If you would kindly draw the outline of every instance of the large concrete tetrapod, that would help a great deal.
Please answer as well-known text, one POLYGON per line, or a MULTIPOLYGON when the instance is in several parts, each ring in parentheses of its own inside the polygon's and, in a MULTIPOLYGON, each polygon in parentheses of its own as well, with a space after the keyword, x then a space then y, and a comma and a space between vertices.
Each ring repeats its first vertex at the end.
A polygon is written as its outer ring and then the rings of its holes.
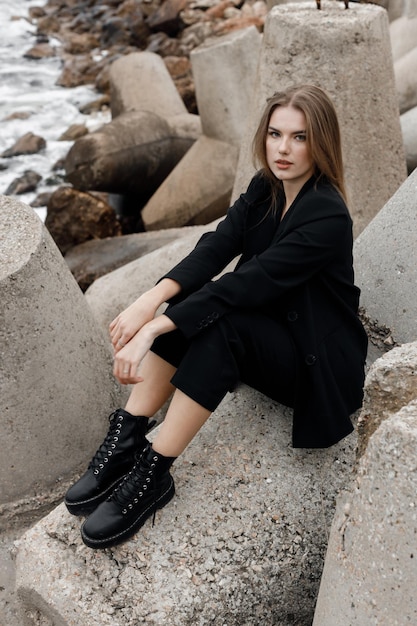
POLYGON ((19 201, 0 195, 0 396, 1 400, 0 431, 2 450, 0 457, 0 509, 22 500, 53 491, 57 480, 70 474, 90 456, 107 427, 107 416, 119 401, 121 393, 112 376, 110 349, 90 310, 84 297, 47 230, 33 210, 19 201))

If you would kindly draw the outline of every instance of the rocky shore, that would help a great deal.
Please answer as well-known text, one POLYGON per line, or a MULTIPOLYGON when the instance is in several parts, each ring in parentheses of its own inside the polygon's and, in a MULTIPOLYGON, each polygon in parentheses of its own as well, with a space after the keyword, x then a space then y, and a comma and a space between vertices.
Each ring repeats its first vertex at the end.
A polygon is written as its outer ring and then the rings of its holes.
MULTIPOLYGON (((47 57, 59 57, 62 61, 62 70, 56 84, 66 88, 72 88, 82 85, 93 85, 97 92, 97 99, 80 108, 81 113, 89 114, 110 106, 110 90, 109 69, 112 63, 124 55, 139 51, 151 51, 161 56, 188 111, 198 115, 190 58, 190 52, 209 38, 221 36, 233 31, 253 25, 262 30, 267 8, 264 0, 247 1, 217 0, 147 0, 141 2, 135 0, 49 0, 43 7, 29 7, 28 20, 36 26, 36 41, 32 47, 24 52, 24 56, 35 61, 47 57)), ((44 139, 29 132, 2 154, 2 158, 12 158, 21 154, 36 154, 46 145, 44 139)), ((15 180, 6 191, 6 195, 18 195, 37 188, 40 175, 30 169, 25 176, 15 180)), ((89 132, 84 125, 75 124, 60 139, 74 141, 89 132)), ((50 195, 44 194, 34 201, 32 206, 39 207, 47 204, 50 195)), ((63 172, 63 162, 51 163, 51 174, 63 172)))
POLYGON ((109 82, 109 66, 121 56, 140 50, 155 52, 163 58, 190 113, 197 113, 193 83, 189 58, 190 52, 211 36, 220 36, 237 29, 253 25, 262 28, 267 5, 261 0, 243 2, 230 0, 151 0, 140 2, 133 0, 84 0, 49 0, 45 7, 29 9, 30 20, 37 20, 37 44, 25 54, 31 58, 38 58, 59 54, 63 60, 63 69, 57 84, 67 87, 74 87, 83 84, 94 84, 98 92, 103 95, 87 109, 108 104, 109 82), (60 40, 61 48, 50 43, 51 38, 60 40))
MULTIPOLYGON (((50 0, 43 6, 29 8, 28 20, 36 26, 36 43, 23 54, 33 60, 54 56, 62 59, 62 69, 57 84, 69 88, 93 84, 98 97, 81 108, 86 115, 111 107, 112 94, 111 67, 118 60, 138 52, 151 52, 161 58, 189 116, 200 116, 190 55, 204 43, 250 26, 262 33, 270 4, 262 0, 105 0, 50 0)), ((83 291, 99 276, 132 259, 123 255, 117 260, 113 258, 111 266, 105 267, 106 252, 101 245, 90 241, 135 234, 158 228, 181 227, 185 223, 165 222, 160 216, 157 227, 144 224, 141 213, 151 194, 141 198, 137 191, 114 196, 113 190, 95 186, 84 186, 73 180, 64 159, 51 164, 51 177, 64 183, 53 192, 40 194, 32 203, 33 207, 47 206, 47 227, 64 256, 71 250, 71 268, 83 291), (86 251, 83 246, 90 242, 91 265, 85 261, 86 251)), ((416 18, 409 7, 409 15, 399 9, 393 0, 387 6, 396 79, 401 117, 401 126, 404 139, 409 174, 416 166, 417 86, 411 77, 415 76, 417 43, 415 34, 416 18)), ((45 148, 45 139, 29 132, 0 155, 7 160, 21 154, 36 154, 45 148)), ((14 180, 5 193, 17 196, 37 188, 41 180, 40 174, 30 168, 24 175, 14 180)), ((59 138, 76 143, 90 134, 86 125, 74 124, 59 138)), ((142 248, 142 239, 138 238, 136 249, 142 248)), ((147 236, 147 246, 151 245, 152 235, 147 236)), ((121 246, 112 243, 115 250, 121 246)), ((237 157, 231 156, 231 164, 237 157)), ((196 223, 191 220, 184 225, 196 223)))

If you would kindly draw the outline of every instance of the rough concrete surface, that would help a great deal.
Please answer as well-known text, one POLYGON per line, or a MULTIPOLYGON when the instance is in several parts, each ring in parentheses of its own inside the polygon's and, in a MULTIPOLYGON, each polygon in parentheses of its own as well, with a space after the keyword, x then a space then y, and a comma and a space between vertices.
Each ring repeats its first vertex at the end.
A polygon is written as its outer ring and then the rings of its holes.
POLYGON ((242 120, 246 120, 249 113, 251 97, 256 76, 258 60, 262 37, 254 25, 245 29, 240 29, 222 37, 211 38, 192 51, 190 56, 192 67, 199 113, 202 123, 203 133, 208 137, 229 143, 239 147, 241 142, 242 134, 242 120))
POLYGON ((366 380, 363 406, 358 421, 358 433, 359 437, 358 450, 358 456, 362 455, 366 449, 371 436, 383 421, 417 398, 417 341, 396 347, 375 361, 369 371, 366 380))
POLYGON ((361 289, 361 302, 369 317, 390 328, 396 342, 414 342, 417 338, 417 274, 416 251, 417 213, 417 169, 406 180, 357 239, 354 244, 354 255, 356 282, 361 289))
POLYGON ((0 512, 2 506, 53 486, 57 478, 73 473, 86 454, 92 454, 91 443, 100 431, 108 430, 106 424, 98 417, 107 414, 121 402, 124 392, 112 375, 112 357, 109 345, 102 335, 84 297, 53 240, 33 209, 14 199, 0 195, 0 357, 1 361, 0 392, 2 411, 0 415, 0 436, 4 452, 0 456, 0 512))
MULTIPOLYGON (((83 545, 79 535, 80 520, 70 516, 62 505, 28 531, 19 543, 17 561, 17 586, 28 615, 42 615, 41 624, 57 623, 61 626, 106 626, 136 626, 143 623, 149 626, 192 626, 224 625, 307 626, 311 623, 337 491, 346 486, 351 476, 354 456, 355 436, 350 436, 338 445, 326 450, 295 450, 291 448, 291 412, 245 386, 228 396, 173 468, 178 495, 156 516, 155 527, 149 520, 135 537, 121 546, 103 551, 93 551, 83 545)), ((24 625, 39 624, 32 617, 24 625)))
POLYGON ((383 422, 371 438, 360 464, 356 484, 339 500, 330 538, 313 626, 410 626, 417 623, 416 583, 417 579, 416 537, 417 533, 417 508, 416 503, 417 481, 417 399, 383 422))

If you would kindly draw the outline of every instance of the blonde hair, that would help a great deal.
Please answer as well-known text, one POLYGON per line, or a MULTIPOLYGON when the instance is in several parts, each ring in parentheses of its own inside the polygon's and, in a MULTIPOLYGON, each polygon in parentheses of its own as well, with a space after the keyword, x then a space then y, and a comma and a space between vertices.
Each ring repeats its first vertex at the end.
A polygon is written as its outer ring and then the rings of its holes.
POLYGON ((267 163, 266 150, 266 139, 271 115, 278 106, 290 106, 299 110, 306 116, 306 141, 315 166, 316 179, 324 178, 336 188, 346 202, 346 192, 344 180, 340 130, 336 112, 333 103, 325 91, 314 85, 305 84, 305 85, 294 86, 284 91, 277 92, 268 100, 253 140, 253 159, 256 167, 260 166, 264 174, 272 183, 273 202, 274 206, 278 198, 283 192, 282 182, 277 179, 271 171, 267 163))

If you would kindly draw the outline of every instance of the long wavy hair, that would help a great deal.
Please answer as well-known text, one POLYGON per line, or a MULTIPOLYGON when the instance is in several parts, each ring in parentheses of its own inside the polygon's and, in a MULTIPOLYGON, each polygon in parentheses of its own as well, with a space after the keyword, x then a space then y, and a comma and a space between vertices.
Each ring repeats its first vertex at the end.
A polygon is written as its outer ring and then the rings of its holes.
POLYGON ((346 202, 347 198, 344 180, 340 130, 336 112, 333 103, 324 90, 314 85, 304 84, 298 86, 294 86, 284 91, 276 92, 272 97, 268 99, 253 140, 252 149, 254 165, 262 170, 264 176, 270 179, 273 197, 273 208, 277 206, 279 199, 283 197, 283 184, 274 175, 268 166, 266 154, 266 141, 271 115, 278 106, 290 106, 299 110, 306 116, 306 139, 309 150, 314 163, 316 180, 325 179, 336 188, 346 202))

